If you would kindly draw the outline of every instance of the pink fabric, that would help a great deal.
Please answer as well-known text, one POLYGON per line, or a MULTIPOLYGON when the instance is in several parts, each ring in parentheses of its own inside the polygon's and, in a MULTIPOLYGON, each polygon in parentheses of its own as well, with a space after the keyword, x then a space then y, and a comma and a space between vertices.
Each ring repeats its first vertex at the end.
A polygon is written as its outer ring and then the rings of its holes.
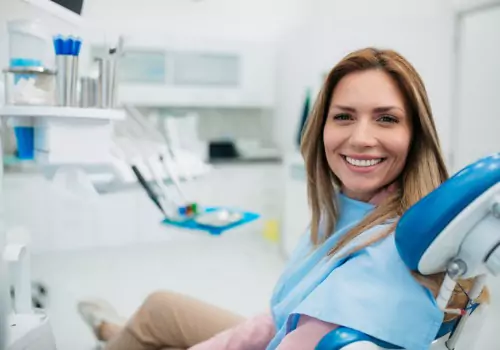
POLYGON ((316 346, 325 335, 337 328, 337 325, 322 321, 305 315, 301 315, 296 329, 286 335, 276 350, 303 350, 314 349, 316 346))
MULTIPOLYGON (((189 348, 189 350, 264 350, 275 335, 275 327, 271 314, 262 314, 249 319, 245 322, 226 331, 220 333, 204 342, 189 348)), ((300 317, 297 328, 286 336, 278 347, 278 350, 302 350, 313 349, 325 335, 336 328, 338 326, 304 315, 300 317)))
POLYGON ((261 314, 249 319, 243 323, 228 330, 220 333, 204 342, 189 348, 189 350, 264 350, 275 335, 275 327, 271 314, 261 314))

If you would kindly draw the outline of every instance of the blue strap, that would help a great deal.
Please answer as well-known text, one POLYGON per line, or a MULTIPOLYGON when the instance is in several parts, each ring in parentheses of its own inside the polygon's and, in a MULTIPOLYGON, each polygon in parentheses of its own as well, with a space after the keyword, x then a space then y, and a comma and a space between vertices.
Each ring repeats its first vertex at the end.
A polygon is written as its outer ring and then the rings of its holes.
POLYGON ((339 350, 343 348, 348 345, 356 342, 365 341, 371 342, 383 348, 388 349, 404 349, 393 345, 379 340, 365 334, 352 329, 343 327, 339 327, 326 335, 322 339, 318 344, 314 350, 339 350))
MULTIPOLYGON (((340 350, 346 346, 356 342, 367 341, 374 343, 376 345, 385 349, 403 349, 403 348, 384 342, 358 331, 344 327, 338 327, 323 337, 314 350, 340 350)), ((461 318, 448 322, 443 323, 436 337, 438 339, 452 332, 458 323, 460 319, 461 318)), ((291 322, 291 329, 296 329, 300 315, 296 315, 291 322)), ((480 304, 476 303, 471 306, 471 314, 475 311, 480 304)))

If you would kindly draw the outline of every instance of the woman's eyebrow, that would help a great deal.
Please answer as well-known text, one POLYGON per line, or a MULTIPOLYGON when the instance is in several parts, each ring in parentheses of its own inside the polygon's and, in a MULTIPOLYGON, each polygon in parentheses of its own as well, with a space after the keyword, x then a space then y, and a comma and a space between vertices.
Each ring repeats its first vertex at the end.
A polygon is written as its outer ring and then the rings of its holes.
POLYGON ((374 112, 379 113, 390 112, 388 111, 394 110, 398 110, 404 113, 405 112, 403 108, 395 106, 384 106, 382 107, 378 107, 374 109, 374 112))
POLYGON ((339 109, 345 111, 352 112, 356 112, 356 109, 352 107, 345 106, 339 105, 332 105, 332 109, 339 109))
MULTIPOLYGON (((388 112, 392 110, 398 110, 404 113, 405 111, 403 108, 395 106, 380 106, 382 107, 377 107, 372 110, 376 113, 381 113, 388 112)), ((342 110, 348 112, 356 112, 356 109, 353 107, 334 104, 336 105, 332 105, 332 109, 337 109, 342 110)))

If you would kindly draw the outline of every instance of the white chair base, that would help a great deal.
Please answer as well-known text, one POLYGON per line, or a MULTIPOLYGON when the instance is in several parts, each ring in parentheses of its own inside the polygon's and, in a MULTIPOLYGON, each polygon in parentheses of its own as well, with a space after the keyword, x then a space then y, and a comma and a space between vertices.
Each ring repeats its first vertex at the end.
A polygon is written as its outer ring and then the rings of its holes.
POLYGON ((8 350, 56 350, 55 340, 52 333, 48 317, 43 314, 18 314, 10 316, 10 326, 8 350))

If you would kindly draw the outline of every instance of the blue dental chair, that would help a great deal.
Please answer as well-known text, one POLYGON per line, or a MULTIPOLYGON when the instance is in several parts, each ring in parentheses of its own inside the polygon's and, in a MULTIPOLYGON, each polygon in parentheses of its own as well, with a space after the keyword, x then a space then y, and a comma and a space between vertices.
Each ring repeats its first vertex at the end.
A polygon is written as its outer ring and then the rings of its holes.
MULTIPOLYGON (((396 244, 401 257, 410 270, 417 271, 424 275, 428 275, 440 272, 446 272, 446 276, 437 299, 437 304, 442 309, 446 308, 457 280, 474 278, 474 285, 469 293, 471 301, 477 299, 485 286, 486 276, 500 274, 500 153, 479 160, 463 169, 409 209, 401 218, 396 229, 395 236, 396 244)), ((472 302, 467 307, 467 313, 454 321, 443 323, 430 350, 452 350, 460 345, 459 349, 470 349, 470 347, 461 345, 468 330, 481 323, 483 307, 472 302)), ((317 346, 316 350, 368 350, 403 349, 352 329, 340 327, 325 336, 317 346)))

